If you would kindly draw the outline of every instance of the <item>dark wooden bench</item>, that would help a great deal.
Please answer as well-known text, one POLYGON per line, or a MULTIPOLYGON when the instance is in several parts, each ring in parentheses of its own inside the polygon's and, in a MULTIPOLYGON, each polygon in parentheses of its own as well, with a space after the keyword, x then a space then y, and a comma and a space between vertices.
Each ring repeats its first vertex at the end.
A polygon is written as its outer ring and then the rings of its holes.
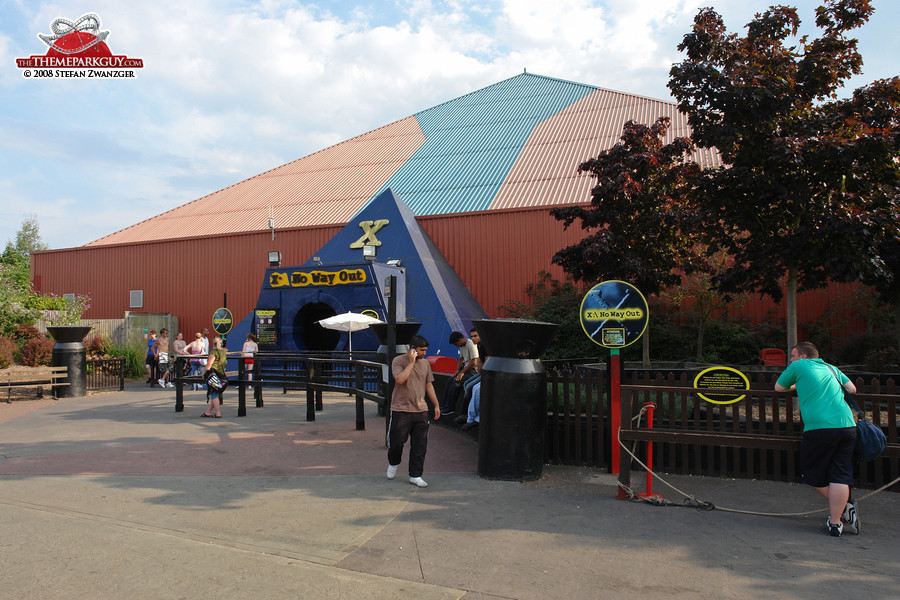
POLYGON ((7 403, 11 403, 11 396, 13 388, 36 388, 38 398, 43 398, 43 386, 50 386, 52 396, 57 398, 57 387, 70 385, 64 381, 68 375, 66 366, 57 366, 55 367, 44 367, 22 371, 8 371, 0 375, 0 390, 7 388, 7 403))

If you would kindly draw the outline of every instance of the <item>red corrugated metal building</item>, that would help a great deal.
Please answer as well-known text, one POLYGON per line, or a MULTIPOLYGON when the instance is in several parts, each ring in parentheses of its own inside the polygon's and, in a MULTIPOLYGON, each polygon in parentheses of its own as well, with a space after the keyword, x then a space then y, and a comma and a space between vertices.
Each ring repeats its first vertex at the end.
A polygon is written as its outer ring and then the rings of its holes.
MULTIPOLYGON (((34 253, 31 272, 37 292, 91 294, 92 304, 86 318, 120 318, 125 311, 177 314, 182 330, 189 333, 210 326, 213 311, 225 302, 238 321, 255 307, 270 250, 281 251, 283 265, 300 265, 309 259, 375 196, 388 187, 402 199, 490 317, 499 317, 498 306, 511 300, 526 301, 525 288, 545 269, 561 280, 565 275, 550 263, 555 252, 581 238, 577 225, 566 230, 548 214, 551 207, 589 201, 591 179, 577 173, 577 165, 616 143, 627 120, 649 123, 664 115, 671 119, 670 137, 688 134, 687 122, 673 103, 530 74, 522 74, 453 100, 274 169, 77 248, 34 253), (222 274, 209 267, 210 259, 230 265, 222 274), (141 291, 141 304, 135 307, 133 291, 141 291), (270 215, 275 221, 275 240, 268 226, 270 215)), ((821 314, 820 295, 804 294, 800 298, 801 314, 821 314)), ((763 319, 778 308, 768 302, 758 302, 743 311, 763 319)), ((717 155, 705 151, 693 157, 703 166, 719 164, 717 155)))

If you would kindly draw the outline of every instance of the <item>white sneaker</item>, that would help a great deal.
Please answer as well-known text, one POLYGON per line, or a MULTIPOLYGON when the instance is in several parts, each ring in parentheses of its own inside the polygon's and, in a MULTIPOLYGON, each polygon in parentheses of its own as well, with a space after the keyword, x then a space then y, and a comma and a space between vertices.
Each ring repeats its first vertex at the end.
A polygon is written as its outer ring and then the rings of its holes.
POLYGON ((397 472, 399 467, 399 465, 389 465, 387 469, 387 474, 386 472, 387 479, 391 480, 395 478, 397 472))
POLYGON ((409 480, 410 483, 417 486, 421 488, 427 487, 428 483, 421 477, 410 477, 409 480))
POLYGON ((169 382, 167 382, 166 387, 170 388, 174 388, 176 386, 173 383, 169 382))
POLYGON ((159 379, 157 380, 160 386, 164 388, 165 386, 166 388, 166 383, 163 379, 159 379))
POLYGON ((846 530, 852 534, 859 535, 861 527, 859 517, 858 508, 855 501, 847 503, 841 518, 846 530))

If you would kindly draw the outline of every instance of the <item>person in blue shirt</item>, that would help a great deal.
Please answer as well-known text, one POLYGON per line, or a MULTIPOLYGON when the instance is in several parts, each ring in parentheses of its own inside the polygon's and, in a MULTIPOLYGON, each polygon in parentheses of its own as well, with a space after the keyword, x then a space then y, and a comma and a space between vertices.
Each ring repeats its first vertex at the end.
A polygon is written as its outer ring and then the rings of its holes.
POLYGON ((147 341, 147 352, 145 360, 145 364, 148 376, 147 383, 152 387, 156 384, 158 360, 156 355, 154 352, 154 345, 156 344, 157 336, 156 331, 151 329, 149 332, 149 338, 147 341))
POLYGON ((811 342, 801 342, 791 350, 789 367, 776 380, 775 391, 782 392, 796 390, 804 427, 800 453, 800 469, 803 482, 813 486, 828 502, 830 514, 825 523, 831 536, 840 537, 846 524, 849 533, 859 534, 859 522, 856 504, 850 499, 850 488, 853 482, 853 453, 856 437, 856 424, 851 410, 844 398, 842 387, 851 393, 856 393, 856 386, 839 370, 820 359, 818 349, 811 342))

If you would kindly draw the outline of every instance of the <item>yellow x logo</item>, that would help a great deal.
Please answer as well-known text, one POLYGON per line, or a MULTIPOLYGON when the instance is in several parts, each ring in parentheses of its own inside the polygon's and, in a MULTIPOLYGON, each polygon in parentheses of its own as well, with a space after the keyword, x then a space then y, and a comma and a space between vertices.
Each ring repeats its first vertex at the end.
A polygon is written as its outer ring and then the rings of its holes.
POLYGON ((358 240, 350 244, 349 248, 354 249, 359 249, 366 245, 380 246, 383 243, 374 236, 381 228, 389 224, 389 220, 385 219, 380 219, 375 221, 360 221, 359 226, 363 229, 364 233, 358 240))

